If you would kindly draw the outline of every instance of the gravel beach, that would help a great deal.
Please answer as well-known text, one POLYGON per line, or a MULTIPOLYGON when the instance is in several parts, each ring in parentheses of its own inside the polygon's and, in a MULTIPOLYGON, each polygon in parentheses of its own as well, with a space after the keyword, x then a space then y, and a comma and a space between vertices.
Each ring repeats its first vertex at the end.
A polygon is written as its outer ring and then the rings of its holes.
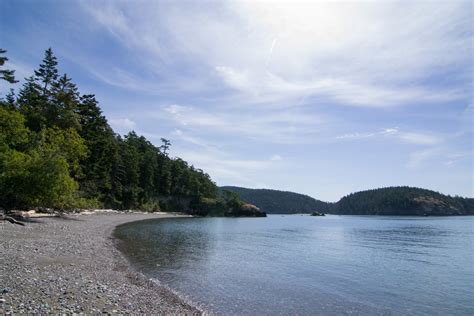
POLYGON ((62 313, 154 314, 203 314, 199 309, 188 304, 170 290, 151 281, 133 270, 127 261, 114 245, 114 241, 111 235, 117 225, 127 222, 155 218, 164 218, 176 215, 165 215, 126 213, 102 213, 90 215, 72 215, 65 218, 39 218, 22 226, 0 221, 0 314, 12 314, 27 313, 32 314, 62 313))

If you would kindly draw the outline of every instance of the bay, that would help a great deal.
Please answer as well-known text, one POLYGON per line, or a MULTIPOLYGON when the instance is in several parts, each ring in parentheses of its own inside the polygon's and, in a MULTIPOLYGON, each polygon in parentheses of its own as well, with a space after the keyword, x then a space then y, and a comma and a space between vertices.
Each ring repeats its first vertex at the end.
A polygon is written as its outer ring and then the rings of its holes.
POLYGON ((185 218, 150 220, 130 223, 119 226, 114 233, 119 240, 119 248, 136 268, 150 278, 154 278, 216 314, 231 315, 312 315, 316 314, 333 315, 349 314, 364 315, 472 315, 474 311, 474 250, 473 217, 427 217, 338 216, 312 217, 305 215, 271 215, 266 218, 185 218))

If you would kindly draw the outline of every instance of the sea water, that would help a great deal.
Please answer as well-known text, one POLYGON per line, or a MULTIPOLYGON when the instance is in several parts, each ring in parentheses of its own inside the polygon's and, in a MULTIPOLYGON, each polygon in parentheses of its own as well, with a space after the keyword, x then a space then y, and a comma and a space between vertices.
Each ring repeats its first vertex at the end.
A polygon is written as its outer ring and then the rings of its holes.
POLYGON ((216 314, 235 315, 334 315, 349 314, 364 315, 385 314, 406 315, 474 315, 474 217, 423 217, 339 216, 312 217, 305 215, 271 215, 266 218, 181 218, 149 220, 125 224, 116 228, 115 235, 120 241, 119 247, 135 267, 149 277, 154 278, 216 314))

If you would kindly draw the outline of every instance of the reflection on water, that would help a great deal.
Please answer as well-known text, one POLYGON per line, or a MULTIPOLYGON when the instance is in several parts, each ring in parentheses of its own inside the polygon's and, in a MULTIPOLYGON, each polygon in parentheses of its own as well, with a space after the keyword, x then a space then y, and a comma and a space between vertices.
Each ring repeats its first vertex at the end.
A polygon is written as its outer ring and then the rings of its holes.
POLYGON ((114 234, 121 240, 120 248, 140 270, 205 305, 218 314, 258 314, 273 315, 298 314, 303 315, 326 314, 398 314, 473 315, 474 308, 471 298, 474 294, 473 241, 473 217, 425 218, 335 216, 318 217, 302 216, 270 216, 266 218, 241 219, 211 218, 151 220, 126 224, 119 227, 114 234))
POLYGON ((212 240, 209 231, 198 230, 189 225, 183 225, 182 229, 178 229, 181 219, 177 219, 173 226, 156 225, 162 223, 155 220, 148 220, 137 223, 132 223, 131 226, 126 225, 116 231, 116 235, 121 240, 120 249, 129 256, 133 258, 134 262, 139 265, 141 269, 152 271, 158 266, 166 267, 171 266, 179 268, 191 259, 194 261, 206 261, 206 254, 209 249, 208 245, 212 240), (168 228, 175 227, 172 229, 168 228))

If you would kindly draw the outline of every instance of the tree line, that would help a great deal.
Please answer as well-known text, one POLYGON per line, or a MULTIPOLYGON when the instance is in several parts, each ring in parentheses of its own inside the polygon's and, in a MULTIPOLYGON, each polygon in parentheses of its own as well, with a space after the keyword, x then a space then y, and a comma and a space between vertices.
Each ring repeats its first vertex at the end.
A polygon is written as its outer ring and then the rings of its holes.
POLYGON ((330 208, 330 212, 335 214, 354 215, 393 215, 416 216, 425 216, 470 215, 474 215, 474 199, 445 195, 438 192, 420 188, 403 186, 393 187, 375 189, 358 192, 350 194, 342 198, 330 208))
POLYGON ((264 189, 252 189, 228 186, 220 188, 235 192, 243 200, 253 204, 270 214, 321 213, 327 213, 345 215, 392 215, 419 216, 474 215, 474 199, 446 195, 433 191, 425 189, 405 186, 380 188, 352 193, 342 198, 337 202, 333 203, 321 201, 305 195, 292 192, 264 189))
MULTIPOLYGON (((169 157, 170 140, 162 139, 162 146, 156 146, 144 137, 137 134, 133 131, 122 137, 113 131, 102 112, 94 95, 80 93, 77 86, 68 75, 59 73, 57 59, 50 48, 45 51, 44 58, 35 73, 27 78, 17 93, 12 88, 8 94, 0 99, 0 207, 7 209, 27 209, 32 207, 64 209, 100 207, 118 209, 137 209, 149 211, 183 211, 205 215, 209 205, 220 205, 221 213, 228 212, 236 202, 242 204, 240 200, 219 195, 217 187, 208 174, 179 158, 169 157)), ((16 82, 13 70, 1 68, 0 73, 0 84, 11 84, 16 82)), ((0 67, 6 64, 5 50, 0 50, 0 67)))
POLYGON ((237 194, 244 201, 254 204, 269 214, 286 214, 309 213, 316 211, 323 212, 327 212, 332 204, 326 202, 320 201, 306 195, 292 192, 267 189, 254 189, 232 186, 224 186, 220 189, 232 191, 237 194))

